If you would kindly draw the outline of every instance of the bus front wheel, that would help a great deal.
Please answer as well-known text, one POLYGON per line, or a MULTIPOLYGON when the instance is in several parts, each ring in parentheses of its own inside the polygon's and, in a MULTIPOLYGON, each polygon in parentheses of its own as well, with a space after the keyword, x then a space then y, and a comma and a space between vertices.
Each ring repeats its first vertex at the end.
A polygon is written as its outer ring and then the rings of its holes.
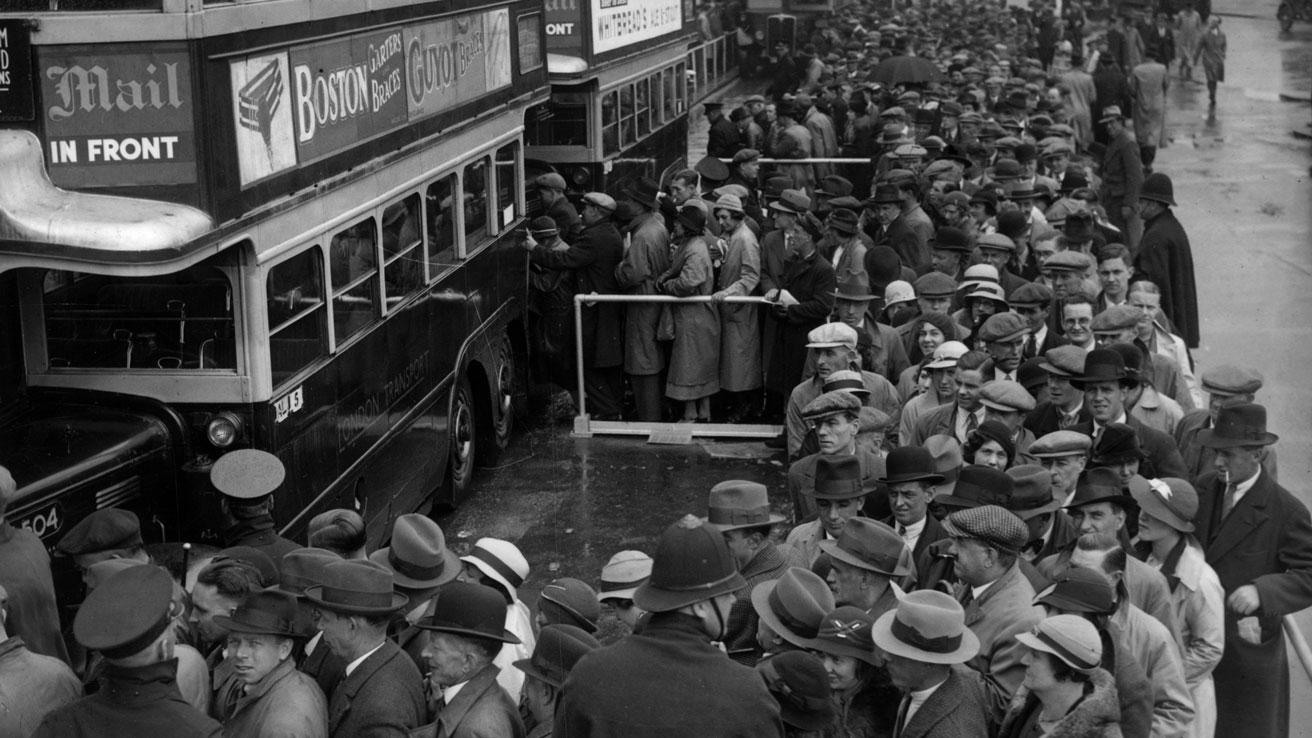
POLYGON ((450 456, 447 475, 452 500, 463 499, 469 493, 474 475, 477 446, 477 415, 472 391, 468 379, 462 378, 455 391, 451 409, 449 432, 450 456))
POLYGON ((502 332, 497 359, 496 382, 494 398, 497 405, 494 409, 492 442, 497 452, 503 451, 509 446, 514 426, 519 378, 515 346, 508 332, 502 332))

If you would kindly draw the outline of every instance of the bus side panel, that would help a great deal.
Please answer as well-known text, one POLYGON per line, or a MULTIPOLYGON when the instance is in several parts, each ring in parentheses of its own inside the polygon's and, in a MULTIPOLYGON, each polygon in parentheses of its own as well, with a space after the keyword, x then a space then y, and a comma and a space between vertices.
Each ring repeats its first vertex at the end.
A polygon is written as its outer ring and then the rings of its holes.
POLYGON ((23 384, 24 358, 21 340, 20 317, 18 306, 18 298, 17 271, 11 270, 0 274, 0 418, 5 415, 4 408, 15 401, 23 384))

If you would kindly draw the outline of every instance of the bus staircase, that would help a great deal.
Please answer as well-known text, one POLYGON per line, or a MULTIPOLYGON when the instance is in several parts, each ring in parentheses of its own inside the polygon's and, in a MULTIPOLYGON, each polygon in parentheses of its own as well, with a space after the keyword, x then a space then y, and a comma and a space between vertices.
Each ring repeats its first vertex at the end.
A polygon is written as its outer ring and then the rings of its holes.
MULTIPOLYGON (((767 424, 692 423, 667 423, 663 422, 594 420, 588 414, 584 378, 584 348, 582 344, 582 311, 584 306, 605 303, 624 303, 691 304, 712 302, 711 296, 678 297, 655 295, 604 295, 594 294, 575 294, 573 307, 574 315, 575 357, 578 413, 574 419, 573 436, 586 438, 598 435, 646 436, 649 443, 678 444, 689 444, 694 436, 704 438, 774 439, 782 433, 784 426, 767 424)), ((751 304, 768 306, 775 303, 761 296, 730 296, 723 301, 728 304, 751 304)), ((713 349, 719 350, 718 341, 713 349)))
POLYGON ((738 78, 738 57, 735 32, 729 31, 720 37, 689 48, 687 54, 687 69, 691 71, 689 109, 731 84, 738 78))

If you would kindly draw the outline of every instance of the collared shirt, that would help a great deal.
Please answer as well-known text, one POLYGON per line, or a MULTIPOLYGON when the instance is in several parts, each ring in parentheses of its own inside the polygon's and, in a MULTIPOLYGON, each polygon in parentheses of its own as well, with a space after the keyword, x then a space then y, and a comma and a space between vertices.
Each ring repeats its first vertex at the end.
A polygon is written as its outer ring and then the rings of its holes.
POLYGON ((1233 497, 1233 504, 1237 505, 1240 501, 1256 483, 1263 468, 1259 465, 1257 471, 1249 478, 1243 482, 1235 483, 1235 491, 1233 497))
POLYGON ((915 714, 933 693, 945 683, 946 679, 932 686, 922 690, 916 690, 910 691, 907 695, 909 700, 902 723, 903 730, 909 724, 915 714))
POLYGON ((964 444, 968 437, 967 422, 968 417, 973 414, 976 419, 976 428, 984 422, 984 408, 981 404, 981 407, 972 413, 966 413, 960 412, 956 413, 955 428, 955 433, 958 440, 964 444))
POLYGON ((903 538, 909 550, 914 550, 916 545, 924 530, 927 521, 923 518, 919 521, 909 525, 903 525, 899 523, 896 525, 897 531, 903 538))
MULTIPOLYGON (((1101 434, 1107 424, 1101 424, 1094 420, 1093 423, 1093 437, 1095 440, 1095 445, 1101 434)), ((1126 424, 1128 421, 1126 412, 1123 410, 1119 417, 1111 422, 1113 423, 1126 424)))
POLYGON ((972 600, 977 600, 998 580, 994 580, 985 584, 971 588, 972 596, 972 600))
POLYGON ((1079 414, 1083 407, 1084 403, 1083 399, 1080 399, 1079 403, 1069 412, 1064 411, 1057 407, 1059 418, 1059 427, 1064 429, 1079 423, 1079 414))
POLYGON ((344 676, 348 676, 366 660, 370 656, 377 651, 382 648, 386 641, 384 641, 366 653, 351 662, 345 667, 344 676))
POLYGON ((322 630, 314 634, 306 643, 304 650, 305 655, 307 656, 311 655, 322 640, 322 630))
POLYGON ((444 704, 450 705, 455 698, 468 682, 467 680, 448 687, 445 687, 442 691, 444 704))

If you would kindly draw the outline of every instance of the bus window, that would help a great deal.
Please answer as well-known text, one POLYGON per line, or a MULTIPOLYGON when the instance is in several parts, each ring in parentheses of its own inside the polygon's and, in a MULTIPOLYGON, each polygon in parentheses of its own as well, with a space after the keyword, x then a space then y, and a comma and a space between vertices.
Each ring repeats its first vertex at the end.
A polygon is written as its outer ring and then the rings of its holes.
POLYGON ((57 271, 47 272, 42 279, 47 356, 50 368, 182 369, 236 369, 232 286, 217 260, 231 261, 231 254, 221 254, 201 264, 173 274, 145 277, 120 277, 57 271))
POLYGON ((613 91, 603 96, 602 101, 602 125, 603 155, 610 155, 619 151, 619 137, 617 92, 613 91))
POLYGON ((388 306, 395 305, 423 284, 423 259, 420 220, 419 194, 414 194, 399 202, 393 203, 385 208, 383 215, 383 237, 385 301, 388 306))
POLYGON ((587 132, 589 128, 588 121, 587 92, 554 92, 548 102, 530 107, 525 115, 526 130, 525 137, 529 146, 588 146, 587 132))
POLYGON ((488 226, 488 161, 485 157, 466 166, 464 171, 463 186, 464 226, 467 250, 472 251, 478 242, 486 235, 488 226))
POLYGON ((675 68, 669 68, 663 71, 663 91, 661 96, 663 112, 662 117, 664 121, 670 121, 675 119, 678 113, 676 112, 678 95, 681 84, 678 73, 675 68))
POLYGON ((326 314, 320 249, 316 246, 269 269, 266 287, 270 359, 273 384, 278 385, 327 352, 326 314))
MULTIPOLYGON (((651 106, 652 126, 657 128, 665 123, 664 111, 664 106, 659 102, 651 106)), ((650 79, 650 89, 655 94, 658 99, 662 97, 662 76, 661 72, 655 72, 650 79)))
POLYGON ((640 79, 635 84, 635 110, 637 129, 637 133, 640 138, 649 135, 652 129, 650 117, 650 87, 647 79, 640 79))
POLYGON ((373 218, 367 218, 333 236, 330 247, 330 273, 333 286, 333 318, 337 346, 342 345, 347 339, 367 326, 377 315, 377 288, 376 231, 373 218))
POLYGON ((497 222, 499 231, 505 229, 516 220, 520 211, 518 195, 523 189, 518 180, 519 142, 513 142, 501 147, 496 154, 497 197, 498 213, 497 222))
POLYGON ((449 174, 436 181, 428 187, 425 198, 427 219, 427 244, 430 279, 435 279, 450 270, 458 263, 456 214, 453 206, 456 183, 455 174, 449 174))
POLYGON ((633 86, 626 84, 620 88, 621 130, 621 137, 625 146, 636 143, 635 126, 635 111, 633 86))
POLYGON ((682 115, 687 109, 687 105, 689 97, 689 88, 694 82, 688 79, 686 65, 686 63, 681 63, 675 66, 675 74, 680 83, 674 86, 677 94, 677 101, 675 107, 675 114, 682 115))

